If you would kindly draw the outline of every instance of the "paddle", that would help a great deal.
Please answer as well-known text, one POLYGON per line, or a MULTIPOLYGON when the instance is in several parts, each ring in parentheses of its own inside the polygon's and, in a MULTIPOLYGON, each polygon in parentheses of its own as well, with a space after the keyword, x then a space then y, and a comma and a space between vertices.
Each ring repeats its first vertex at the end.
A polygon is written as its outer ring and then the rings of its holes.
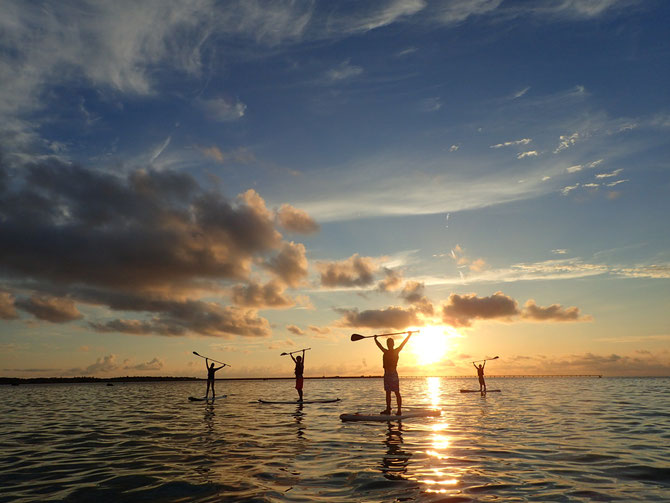
POLYGON ((219 363, 225 366, 231 366, 231 365, 215 360, 211 358, 206 357, 199 354, 195 351, 193 351, 193 354, 202 358, 205 358, 217 363, 219 363))
POLYGON ((303 349, 287 353, 285 352, 281 353, 280 357, 281 356, 284 356, 289 355, 300 352, 304 351, 311 350, 311 348, 306 348, 304 349, 303 349))
POLYGON ((495 356, 495 357, 487 359, 480 360, 476 361, 471 362, 474 363, 475 363, 483 361, 487 361, 494 360, 499 358, 499 356, 495 356))
POLYGON ((364 336, 360 334, 352 334, 351 337, 351 341, 356 341, 361 340, 365 338, 379 337, 388 336, 395 336, 407 334, 417 333, 420 331, 418 330, 414 330, 412 331, 408 331, 392 333, 372 335, 373 336, 364 336))

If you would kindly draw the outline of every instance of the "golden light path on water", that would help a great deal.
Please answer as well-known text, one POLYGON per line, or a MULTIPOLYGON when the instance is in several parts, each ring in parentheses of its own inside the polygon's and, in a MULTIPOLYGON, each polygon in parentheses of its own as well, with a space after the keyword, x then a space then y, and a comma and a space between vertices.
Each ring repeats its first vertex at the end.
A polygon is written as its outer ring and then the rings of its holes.
MULTIPOLYGON (((447 461, 449 458, 449 449, 452 441, 446 433, 449 427, 449 425, 446 420, 442 420, 432 425, 431 442, 431 448, 425 452, 431 459, 431 464, 438 465, 431 468, 432 472, 432 476, 426 476, 419 481, 428 486, 425 492, 432 493, 445 493, 449 490, 444 486, 451 487, 459 483, 459 474, 453 471, 453 467, 449 467, 447 461)), ((439 407, 442 392, 441 387, 442 378, 436 377, 427 377, 427 384, 428 397, 433 407, 439 407)))

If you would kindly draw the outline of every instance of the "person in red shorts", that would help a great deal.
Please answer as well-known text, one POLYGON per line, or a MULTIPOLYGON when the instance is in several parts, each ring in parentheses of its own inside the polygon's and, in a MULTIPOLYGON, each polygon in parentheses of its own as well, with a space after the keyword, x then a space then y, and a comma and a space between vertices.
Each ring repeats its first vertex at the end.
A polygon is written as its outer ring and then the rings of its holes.
POLYGON ((399 353, 411 337, 412 332, 410 332, 397 349, 394 346, 394 340, 391 338, 387 339, 387 348, 384 348, 379 342, 376 335, 374 338, 376 344, 383 353, 384 381, 384 387, 386 394, 386 409, 379 414, 391 414, 391 392, 395 392, 397 404, 397 415, 401 415, 402 404, 402 400, 399 388, 399 377, 397 371, 397 365, 399 357, 399 353))
POLYGON ((289 354, 295 363, 295 372, 296 382, 295 387, 298 392, 299 396, 299 401, 303 401, 303 378, 304 364, 305 350, 302 350, 302 357, 298 356, 294 358, 292 354, 289 354))

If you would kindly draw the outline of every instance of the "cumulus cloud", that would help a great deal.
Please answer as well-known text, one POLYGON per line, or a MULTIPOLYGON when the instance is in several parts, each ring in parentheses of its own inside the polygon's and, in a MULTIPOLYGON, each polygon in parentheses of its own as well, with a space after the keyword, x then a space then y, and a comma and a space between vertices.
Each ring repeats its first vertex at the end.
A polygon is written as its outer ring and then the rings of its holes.
POLYGON ((296 335, 300 335, 301 336, 305 334, 305 332, 297 326, 295 325, 287 325, 286 328, 288 331, 296 335))
POLYGON ((555 321, 559 322, 568 321, 589 321, 591 317, 581 315, 579 310, 576 306, 565 308, 558 304, 553 304, 549 306, 545 307, 538 306, 533 299, 527 301, 521 314, 522 318, 535 321, 555 321))
POLYGON ((280 226, 289 231, 298 233, 309 234, 317 232, 320 228, 317 222, 306 212, 287 204, 283 204, 277 212, 277 219, 280 226))
POLYGON ((294 287, 299 286, 308 274, 308 263, 306 257, 306 251, 304 245, 300 243, 288 242, 284 242, 280 251, 277 255, 267 260, 265 266, 279 278, 288 285, 294 287))
POLYGON ((486 320, 495 319, 509 322, 512 318, 520 313, 518 306, 517 301, 501 292, 497 292, 489 297, 479 297, 474 293, 465 295, 451 294, 447 302, 442 308, 442 317, 444 322, 453 326, 470 326, 474 320, 486 320))
POLYGON ((143 305, 145 310, 153 309, 157 313, 149 320, 123 320, 119 319, 106 322, 93 322, 89 325, 94 329, 101 332, 114 332, 141 335, 154 334, 168 336, 178 336, 194 333, 201 335, 228 338, 234 335, 250 337, 265 337, 270 335, 271 329, 268 320, 258 316, 256 309, 241 308, 236 306, 222 306, 213 302, 195 301, 157 301, 143 305))
POLYGON ((374 280, 374 274, 378 267, 374 259, 370 257, 361 257, 357 254, 355 254, 343 261, 332 262, 328 263, 318 263, 317 267, 321 274, 321 285, 328 288, 341 287, 366 286, 372 284, 374 280))
POLYGON ((383 268, 384 274, 384 278, 378 282, 377 289, 380 291, 385 292, 397 290, 401 286, 402 282, 402 273, 395 269, 386 268, 383 268))
POLYGON ((383 309, 358 311, 358 309, 338 309, 337 311, 344 316, 340 322, 341 326, 352 327, 379 328, 387 328, 401 330, 411 326, 423 325, 423 321, 419 319, 415 310, 411 308, 409 309, 394 306, 383 309))
POLYGON ((159 357, 154 357, 153 359, 147 362, 141 363, 134 365, 125 365, 123 369, 132 370, 153 371, 160 370, 164 367, 164 363, 159 357))
POLYGON ((4 292, 0 291, 0 319, 9 320, 18 318, 18 314, 15 305, 15 299, 13 295, 8 292, 4 292))
MULTIPOLYGON (((136 320, 120 319, 93 324, 99 330, 133 333, 228 335, 266 336, 270 333, 269 323, 251 310, 198 301, 203 292, 223 291, 218 281, 247 281, 254 264, 266 267, 285 285, 298 285, 307 275, 307 261, 303 244, 284 241, 275 227, 276 219, 259 194, 250 189, 231 202, 217 192, 203 190, 190 175, 168 171, 139 170, 118 176, 50 159, 18 169, 12 185, 0 183, 0 234, 4 237, 0 255, 5 279, 30 278, 31 298, 21 300, 16 306, 44 320, 63 322, 82 317, 74 302, 105 306, 113 310, 148 313, 150 318, 140 315, 136 320)), ((237 291, 238 299, 258 299, 259 289, 252 281, 247 292, 237 291)), ((6 165, 0 163, 0 180, 6 172, 6 165)), ((9 306, 9 298, 5 294, 2 306, 9 306)), ((277 285, 273 285, 276 295, 281 293, 277 285)))
MULTIPOLYGON (((90 365, 81 371, 84 375, 100 374, 104 374, 112 372, 117 370, 120 368, 120 364, 117 361, 117 356, 114 354, 110 354, 101 358, 97 358, 95 363, 90 365)), ((78 371, 81 369, 72 369, 73 373, 78 371)))
POLYGON ((63 323, 73 321, 84 317, 77 308, 73 300, 68 298, 61 298, 34 295, 27 299, 17 299, 15 303, 16 307, 31 314, 39 319, 55 323, 63 323))
POLYGON ((247 284, 235 285, 232 290, 232 301, 239 306, 261 309, 262 308, 282 308, 289 307, 295 304, 294 300, 284 294, 284 286, 276 281, 271 281, 263 285, 255 282, 251 282, 247 284))
POLYGON ((432 316, 435 311, 431 302, 424 294, 425 285, 421 282, 413 281, 407 281, 400 293, 400 297, 407 303, 413 305, 417 312, 419 312, 427 316, 432 316))

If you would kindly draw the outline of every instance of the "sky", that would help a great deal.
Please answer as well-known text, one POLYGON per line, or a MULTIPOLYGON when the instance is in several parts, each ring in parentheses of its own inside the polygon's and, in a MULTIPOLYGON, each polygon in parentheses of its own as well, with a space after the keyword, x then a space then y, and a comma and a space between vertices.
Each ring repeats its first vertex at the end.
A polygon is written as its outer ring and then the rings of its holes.
POLYGON ((217 377, 291 377, 294 363, 281 353, 306 348, 305 376, 381 375, 381 353, 370 338, 352 343, 351 333, 370 335, 420 328, 401 352, 400 375, 473 375, 472 361, 500 356, 486 367, 487 374, 670 375, 670 68, 669 3, 661 0, 485 0, 273 1, 247 0, 41 1, 3 0, 0 27, 0 376, 27 377, 157 375, 205 377, 204 361, 192 352, 230 364, 217 377))

